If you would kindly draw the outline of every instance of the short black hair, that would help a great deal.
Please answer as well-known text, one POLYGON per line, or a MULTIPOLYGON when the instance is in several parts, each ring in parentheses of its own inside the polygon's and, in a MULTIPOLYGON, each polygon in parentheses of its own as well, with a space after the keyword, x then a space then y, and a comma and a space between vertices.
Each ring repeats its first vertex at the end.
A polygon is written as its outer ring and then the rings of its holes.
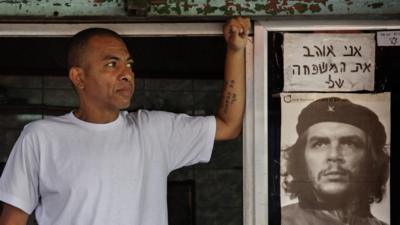
POLYGON ((81 31, 74 35, 70 41, 67 54, 68 68, 69 69, 74 66, 81 66, 83 58, 82 58, 84 54, 89 41, 92 37, 97 36, 102 36, 113 37, 122 40, 121 36, 117 33, 116 32, 109 29, 103 28, 99 28, 95 27, 93 28, 89 28, 81 31))

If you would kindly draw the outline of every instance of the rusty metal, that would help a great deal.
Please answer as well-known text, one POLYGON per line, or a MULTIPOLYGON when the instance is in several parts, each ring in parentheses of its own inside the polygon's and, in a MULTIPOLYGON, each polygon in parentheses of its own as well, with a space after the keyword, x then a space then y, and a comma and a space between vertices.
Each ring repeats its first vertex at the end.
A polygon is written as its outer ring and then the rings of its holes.
POLYGON ((0 17, 43 17, 53 19, 53 18, 74 17, 89 17, 91 16, 107 18, 115 17, 124 18, 133 18, 137 16, 156 17, 164 16, 203 17, 212 17, 219 16, 223 17, 235 15, 254 16, 281 16, 304 15, 308 16, 317 15, 384 15, 391 15, 400 16, 400 1, 396 0, 57 0, 53 1, 47 0, 0 0, 0 17))

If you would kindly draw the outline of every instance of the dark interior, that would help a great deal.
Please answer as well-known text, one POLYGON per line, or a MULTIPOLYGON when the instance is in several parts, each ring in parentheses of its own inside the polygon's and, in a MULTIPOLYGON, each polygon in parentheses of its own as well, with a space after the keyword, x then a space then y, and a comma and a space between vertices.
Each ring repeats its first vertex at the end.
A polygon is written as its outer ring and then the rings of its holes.
MULTIPOLYGON (((175 78, 184 79, 188 78, 205 79, 222 79, 224 64, 225 44, 222 37, 132 37, 124 39, 135 61, 134 68, 135 73, 138 78, 175 78)), ((70 38, 40 38, 24 37, 18 38, 2 37, 0 40, 0 74, 15 75, 43 75, 66 76, 66 52, 70 38)))

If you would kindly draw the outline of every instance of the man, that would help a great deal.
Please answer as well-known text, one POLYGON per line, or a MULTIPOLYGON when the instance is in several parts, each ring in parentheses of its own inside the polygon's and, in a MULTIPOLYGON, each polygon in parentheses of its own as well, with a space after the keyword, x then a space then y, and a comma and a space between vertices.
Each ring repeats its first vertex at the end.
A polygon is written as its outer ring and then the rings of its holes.
POLYGON ((225 85, 218 113, 215 117, 193 117, 163 112, 153 112, 142 110, 135 113, 129 113, 121 110, 129 106, 134 89, 134 73, 132 69, 133 60, 121 37, 113 31, 96 28, 82 31, 73 37, 68 55, 69 77, 79 97, 80 104, 78 109, 68 114, 31 123, 25 127, 14 147, 0 181, 0 199, 5 202, 0 225, 21 225, 26 223, 29 214, 35 210, 37 220, 40 225, 108 225, 112 224, 153 225, 164 225, 168 224, 167 215, 166 190, 168 173, 177 168, 209 160, 214 140, 225 140, 235 138, 240 133, 244 111, 245 92, 244 87, 244 51, 250 24, 248 19, 234 18, 224 26, 224 35, 227 45, 225 72, 225 85))
POLYGON ((385 224, 374 217, 370 211, 370 204, 381 201, 383 196, 388 175, 389 156, 385 150, 386 135, 384 127, 374 112, 363 106, 353 103, 346 99, 331 97, 317 100, 310 104, 301 111, 296 128, 299 137, 294 145, 285 150, 287 154, 287 172, 284 176, 285 191, 291 194, 291 198, 298 197, 299 203, 294 204, 283 207, 281 220, 283 225, 378 225, 385 224))

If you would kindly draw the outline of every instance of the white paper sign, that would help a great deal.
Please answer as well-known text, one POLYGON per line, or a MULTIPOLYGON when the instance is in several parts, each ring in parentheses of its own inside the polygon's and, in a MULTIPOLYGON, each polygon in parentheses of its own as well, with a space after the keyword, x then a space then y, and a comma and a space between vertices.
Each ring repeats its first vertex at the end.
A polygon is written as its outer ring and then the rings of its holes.
POLYGON ((284 33, 284 91, 314 91, 337 92, 367 90, 374 91, 375 53, 375 43, 374 34, 370 33, 366 34, 342 34, 314 33, 310 34, 284 33))
POLYGON ((378 46, 400 46, 400 31, 384 31, 380 32, 377 32, 377 38, 378 46))

